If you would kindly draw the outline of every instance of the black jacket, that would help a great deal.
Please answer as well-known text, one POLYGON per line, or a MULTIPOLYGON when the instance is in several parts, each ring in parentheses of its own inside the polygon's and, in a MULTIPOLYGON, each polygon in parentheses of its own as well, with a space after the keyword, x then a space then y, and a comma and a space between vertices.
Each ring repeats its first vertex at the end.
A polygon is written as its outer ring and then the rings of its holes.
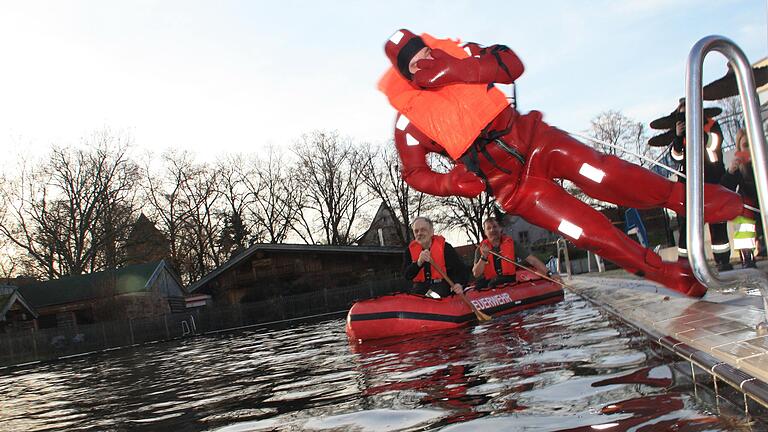
MULTIPOLYGON (((720 183, 720 180, 726 171, 723 160, 722 148, 722 140, 713 152, 716 159, 715 162, 710 158, 706 149, 704 151, 704 181, 707 183, 720 183)), ((686 149, 684 141, 684 136, 675 136, 672 148, 675 152, 683 154, 683 159, 678 161, 678 170, 685 174, 685 153, 686 149)), ((722 139, 722 132, 719 123, 715 122, 711 128, 710 133, 718 135, 722 139)), ((705 146, 709 144, 709 134, 705 134, 706 141, 705 146)), ((678 179, 678 181, 684 182, 686 179, 678 179)))

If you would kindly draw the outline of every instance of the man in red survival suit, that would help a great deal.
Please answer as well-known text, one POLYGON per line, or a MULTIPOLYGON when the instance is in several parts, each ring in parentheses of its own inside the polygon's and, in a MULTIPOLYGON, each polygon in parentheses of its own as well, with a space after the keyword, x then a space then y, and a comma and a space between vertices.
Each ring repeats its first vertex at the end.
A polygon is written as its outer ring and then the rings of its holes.
MULTIPOLYGON (((629 271, 691 296, 702 297, 707 290, 694 278, 686 262, 663 262, 659 256, 631 239, 618 229, 602 214, 566 192, 554 179, 568 179, 591 197, 626 207, 649 208, 662 206, 679 213, 684 211, 685 190, 683 183, 677 183, 613 156, 601 154, 542 121, 542 114, 535 111, 522 115, 508 104, 504 95, 492 83, 510 84, 523 73, 523 65, 513 51, 502 45, 483 47, 474 43, 461 44, 450 39, 437 39, 426 34, 417 36, 407 30, 399 30, 385 43, 385 51, 393 65, 380 80, 379 88, 398 112, 395 127, 395 144, 401 159, 403 179, 413 188, 432 195, 474 197, 485 190, 492 194, 503 209, 545 229, 563 234, 577 246, 590 250, 629 271), (426 156, 430 152, 448 154, 455 162, 454 168, 446 174, 436 173, 427 165, 426 156)), ((741 213, 742 202, 739 196, 718 185, 705 184, 705 221, 710 222, 729 220, 741 213)))

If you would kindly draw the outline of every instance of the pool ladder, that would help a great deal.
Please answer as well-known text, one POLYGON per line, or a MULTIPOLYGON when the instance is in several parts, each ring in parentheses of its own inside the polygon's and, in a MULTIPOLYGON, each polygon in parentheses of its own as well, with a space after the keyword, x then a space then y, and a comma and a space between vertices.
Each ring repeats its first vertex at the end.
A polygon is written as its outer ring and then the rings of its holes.
POLYGON ((768 275, 756 269, 733 270, 721 273, 713 272, 706 259, 704 242, 703 149, 703 99, 702 74, 704 57, 711 51, 717 51, 726 57, 733 67, 736 76, 749 139, 751 156, 761 211, 760 215, 764 233, 768 225, 768 175, 766 170, 768 165, 766 141, 763 132, 757 95, 751 66, 743 52, 737 45, 727 38, 713 35, 703 38, 694 45, 688 57, 686 76, 686 138, 687 144, 686 171, 688 175, 686 186, 687 249, 691 266, 695 276, 707 289, 734 289, 742 287, 759 289, 762 295, 766 319, 757 325, 756 332, 760 335, 768 334, 768 275))

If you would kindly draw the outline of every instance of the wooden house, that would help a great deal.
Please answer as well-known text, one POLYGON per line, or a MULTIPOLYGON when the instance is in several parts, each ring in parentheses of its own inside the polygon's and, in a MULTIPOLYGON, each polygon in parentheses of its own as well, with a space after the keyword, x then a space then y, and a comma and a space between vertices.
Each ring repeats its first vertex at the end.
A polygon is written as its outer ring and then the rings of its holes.
POLYGON ((24 330, 35 328, 35 320, 38 316, 36 310, 32 307, 28 303, 16 286, 6 285, 0 285, 0 333, 4 332, 24 330))
POLYGON ((158 262, 130 265, 115 270, 68 277, 42 282, 35 282, 19 287, 19 291, 39 315, 37 319, 37 328, 70 327, 79 324, 91 324, 95 322, 152 317, 185 309, 185 291, 181 282, 166 262, 163 260, 158 262))
POLYGON ((192 294, 210 294, 215 304, 232 304, 258 301, 282 295, 301 294, 323 289, 355 285, 368 281, 401 278, 403 247, 335 246, 288 244, 256 244, 231 259, 198 281, 190 285, 188 291, 192 294))

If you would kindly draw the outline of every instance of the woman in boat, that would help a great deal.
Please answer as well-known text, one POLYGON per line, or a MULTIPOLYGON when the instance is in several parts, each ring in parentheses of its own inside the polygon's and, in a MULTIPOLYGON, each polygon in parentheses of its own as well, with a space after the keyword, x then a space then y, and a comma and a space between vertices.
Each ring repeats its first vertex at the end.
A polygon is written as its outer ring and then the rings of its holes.
POLYGON ((492 288, 501 284, 516 282, 516 274, 517 266, 511 262, 500 258, 502 256, 512 261, 516 261, 516 251, 520 252, 517 256, 525 256, 524 261, 533 267, 534 271, 560 281, 559 275, 553 275, 542 261, 530 253, 525 248, 520 246, 516 247, 512 238, 503 234, 501 225, 496 217, 489 217, 483 223, 483 229, 486 238, 481 242, 475 253, 474 265, 472 269, 473 275, 477 279, 476 288, 482 288, 487 287, 492 288))
POLYGON ((414 238, 404 252, 403 276, 414 283, 410 293, 438 298, 445 297, 453 293, 462 292, 469 278, 467 270, 453 247, 441 236, 434 234, 434 227, 432 221, 425 217, 416 217, 411 225, 414 238), (451 287, 440 272, 446 272, 448 276, 455 284, 451 287))
MULTIPOLYGON (((378 84, 398 113, 395 126, 395 144, 401 160, 403 178, 413 188, 432 195, 475 197, 485 190, 490 193, 507 213, 519 215, 531 223, 565 236, 578 247, 588 249, 634 273, 691 296, 702 297, 707 290, 695 278, 686 262, 662 262, 661 257, 628 237, 599 212, 566 192, 555 179, 568 179, 591 197, 626 207, 647 208, 662 206, 681 213, 684 209, 685 191, 684 186, 616 157, 602 154, 543 122, 541 113, 535 111, 522 115, 509 105, 503 93, 494 87, 492 83, 511 83, 523 73, 523 65, 512 50, 502 45, 483 47, 475 43, 460 44, 450 39, 437 39, 425 34, 417 36, 407 30, 399 30, 386 42, 385 51, 393 65, 378 84), (428 153, 448 154, 456 163, 449 173, 435 173, 426 161, 428 153)), ((732 219, 741 212, 742 198, 721 186, 706 184, 705 221, 710 222, 732 219)))

